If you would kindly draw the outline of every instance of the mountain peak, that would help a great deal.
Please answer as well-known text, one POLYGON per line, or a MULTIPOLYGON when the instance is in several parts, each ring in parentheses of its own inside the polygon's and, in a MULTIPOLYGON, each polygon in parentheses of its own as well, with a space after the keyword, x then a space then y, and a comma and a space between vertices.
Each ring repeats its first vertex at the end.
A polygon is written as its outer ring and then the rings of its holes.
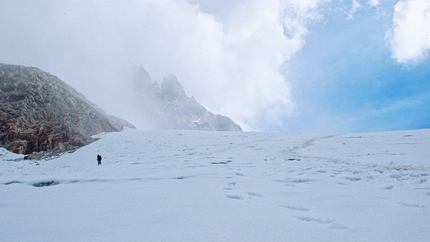
POLYGON ((138 80, 136 81, 141 82, 147 84, 151 84, 152 82, 152 81, 149 74, 143 66, 140 66, 136 72, 136 76, 135 80, 138 80))
POLYGON ((186 99, 189 97, 187 97, 183 87, 177 79, 177 77, 173 75, 169 75, 168 77, 163 79, 161 83, 161 88, 160 86, 161 94, 163 99, 169 102, 186 99))
POLYGON ((197 102, 194 97, 188 97, 185 92, 184 88, 175 75, 171 74, 163 80, 159 89, 154 87, 154 84, 150 85, 139 85, 135 90, 138 98, 137 102, 140 103, 139 108, 156 129, 181 129, 221 131, 242 131, 239 125, 235 124, 232 120, 225 116, 213 114, 197 102))

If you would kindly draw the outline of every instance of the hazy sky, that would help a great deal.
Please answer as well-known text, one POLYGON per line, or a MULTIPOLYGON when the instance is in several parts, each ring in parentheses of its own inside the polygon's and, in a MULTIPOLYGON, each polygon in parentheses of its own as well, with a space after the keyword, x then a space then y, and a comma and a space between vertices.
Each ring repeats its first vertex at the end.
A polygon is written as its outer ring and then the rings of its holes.
POLYGON ((430 127, 430 1, 426 0, 187 0, 126 0, 122 1, 62 0, 0 0, 0 62, 38 67, 59 77, 109 113, 125 118, 140 128, 146 128, 133 111, 129 98, 133 69, 141 65, 149 72, 153 80, 160 81, 170 74, 175 74, 187 93, 212 112, 227 115, 247 130, 302 132, 339 132, 372 131, 425 128, 430 127))

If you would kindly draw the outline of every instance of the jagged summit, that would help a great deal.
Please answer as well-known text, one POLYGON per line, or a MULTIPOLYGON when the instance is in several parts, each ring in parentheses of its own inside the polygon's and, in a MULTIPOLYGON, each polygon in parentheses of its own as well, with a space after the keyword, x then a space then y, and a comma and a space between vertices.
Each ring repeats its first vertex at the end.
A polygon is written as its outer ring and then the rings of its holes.
POLYGON ((118 131, 125 127, 135 127, 124 120, 108 115, 89 101, 81 94, 55 76, 36 68, 13 65, 0 64, 0 146, 19 154, 29 154, 33 152, 48 151, 55 151, 60 152, 74 149, 92 142, 91 136, 98 133, 118 131))
POLYGON ((181 85, 177 79, 177 77, 173 75, 169 75, 168 77, 163 79, 161 83, 161 87, 160 88, 162 97, 163 97, 166 102, 183 101, 187 101, 188 97, 185 93, 183 86, 181 85))
POLYGON ((197 130, 220 131, 242 131, 239 125, 235 124, 230 118, 209 112, 192 97, 187 96, 183 87, 180 83, 175 75, 170 75, 164 79, 159 86, 157 82, 152 81, 147 71, 142 66, 137 72, 135 82, 135 92, 136 100, 139 104, 139 108, 144 114, 151 126, 157 129, 176 129, 197 130))

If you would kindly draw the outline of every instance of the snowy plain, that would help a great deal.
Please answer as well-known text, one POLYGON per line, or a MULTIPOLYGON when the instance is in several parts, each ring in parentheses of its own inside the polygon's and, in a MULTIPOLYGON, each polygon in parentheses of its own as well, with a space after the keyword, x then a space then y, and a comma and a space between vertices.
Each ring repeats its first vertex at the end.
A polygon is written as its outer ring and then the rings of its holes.
POLYGON ((72 153, 48 160, 28 161, 19 156, 0 148, 0 241, 249 241, 430 241, 430 130, 422 130, 331 135, 242 132, 159 131, 125 130, 121 132, 98 135, 99 140, 72 153), (103 165, 97 166, 96 154, 103 155, 103 165))

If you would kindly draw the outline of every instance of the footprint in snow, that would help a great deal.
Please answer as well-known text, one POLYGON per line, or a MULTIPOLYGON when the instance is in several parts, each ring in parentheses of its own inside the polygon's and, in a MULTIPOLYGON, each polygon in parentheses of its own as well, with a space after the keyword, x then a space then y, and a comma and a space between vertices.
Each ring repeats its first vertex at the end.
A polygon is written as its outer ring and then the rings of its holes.
POLYGON ((227 195, 227 198, 238 200, 242 200, 242 197, 238 195, 227 195))
POLYGON ((426 206, 421 205, 417 204, 405 203, 400 203, 400 205, 408 207, 419 208, 426 208, 426 206))
POLYGON ((336 222, 330 219, 324 219, 312 217, 300 216, 290 216, 292 217, 300 220, 306 222, 315 222, 321 225, 329 225, 328 228, 331 229, 341 230, 345 230, 353 232, 357 232, 359 230, 357 229, 352 229, 347 227, 340 224, 334 223, 336 222))
POLYGON ((250 192, 246 192, 248 195, 256 197, 263 197, 263 195, 259 194, 260 193, 250 192))
POLYGON ((286 183, 308 183, 314 181, 314 180, 306 178, 295 178, 293 179, 277 180, 275 180, 275 182, 286 183))
POLYGON ((228 183, 226 188, 223 189, 225 190, 232 190, 233 188, 232 187, 236 185, 237 182, 232 182, 228 183))
POLYGON ((333 222, 333 220, 327 219, 323 219, 311 217, 301 216, 290 216, 297 219, 298 219, 302 221, 309 222, 317 222, 319 224, 328 224, 332 222, 333 222))
POLYGON ((382 187, 382 189, 390 190, 393 189, 394 186, 393 185, 390 185, 382 187))
POLYGON ((281 206, 286 208, 288 209, 298 211, 302 211, 306 212, 311 211, 309 208, 296 206, 287 205, 285 206, 281 206))
POLYGON ((343 177, 346 179, 350 181, 359 181, 362 179, 359 177, 343 177))

